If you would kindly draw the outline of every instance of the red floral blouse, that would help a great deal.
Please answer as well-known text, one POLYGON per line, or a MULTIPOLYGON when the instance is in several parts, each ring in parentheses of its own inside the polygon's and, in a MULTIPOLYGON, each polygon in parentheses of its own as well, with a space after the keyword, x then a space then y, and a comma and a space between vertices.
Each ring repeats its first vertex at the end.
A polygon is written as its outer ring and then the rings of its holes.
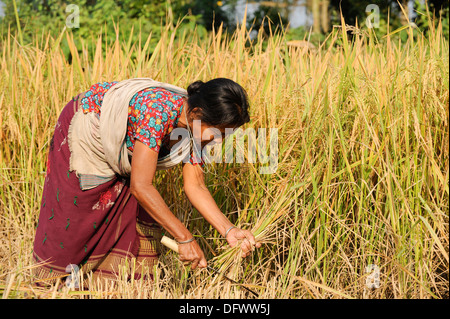
MULTIPOLYGON (((147 88, 134 95, 130 102, 129 106, 126 142, 128 149, 133 151, 136 139, 140 141, 156 152, 161 156, 169 153, 168 144, 170 140, 170 134, 173 129, 177 127, 178 120, 181 114, 183 105, 182 95, 177 94, 162 88, 147 88)), ((81 105, 85 113, 90 112, 101 113, 101 106, 104 95, 108 89, 119 82, 116 81, 112 82, 105 82, 92 85, 81 101, 81 105)), ((204 163, 199 154, 192 152, 188 161, 194 165, 200 164, 203 168, 204 163)))

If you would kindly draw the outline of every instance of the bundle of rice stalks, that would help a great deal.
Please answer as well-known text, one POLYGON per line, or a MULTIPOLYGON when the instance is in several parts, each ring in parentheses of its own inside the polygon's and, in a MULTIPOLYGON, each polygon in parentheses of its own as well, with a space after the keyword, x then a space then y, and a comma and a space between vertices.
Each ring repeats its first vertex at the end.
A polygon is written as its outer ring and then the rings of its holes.
MULTIPOLYGON (((279 233, 288 227, 294 226, 295 221, 297 217, 295 202, 293 200, 294 196, 298 196, 298 189, 292 188, 286 184, 279 187, 275 187, 272 192, 275 196, 267 196, 262 200, 257 198, 257 196, 253 196, 244 210, 240 212, 240 217, 237 224, 239 228, 245 228, 243 220, 251 220, 252 226, 250 230, 254 235, 257 242, 264 244, 261 248, 254 252, 253 259, 258 259, 257 263, 259 267, 249 267, 251 270, 247 277, 255 277, 255 272, 266 267, 271 261, 273 254, 267 252, 282 250, 278 237, 279 233), (253 276, 250 272, 254 272, 253 276)), ((233 247, 226 246, 224 250, 210 261, 214 268, 229 277, 237 281, 243 278, 245 270, 245 266, 252 262, 252 256, 243 260, 242 253, 240 244, 233 247)), ((215 275, 211 283, 220 279, 221 275, 215 275)))

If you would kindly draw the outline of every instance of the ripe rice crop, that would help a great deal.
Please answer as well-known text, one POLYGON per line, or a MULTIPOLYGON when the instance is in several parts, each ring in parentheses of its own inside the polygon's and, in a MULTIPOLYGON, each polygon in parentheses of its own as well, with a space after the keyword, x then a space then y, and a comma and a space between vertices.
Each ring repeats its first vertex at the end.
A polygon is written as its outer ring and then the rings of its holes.
POLYGON ((32 246, 39 211, 48 146, 56 120, 65 104, 74 96, 96 82, 118 80, 134 77, 147 77, 185 87, 193 81, 224 77, 231 78, 247 89, 251 106, 251 121, 244 128, 278 128, 278 168, 274 174, 259 174, 260 163, 219 163, 208 165, 207 185, 222 211, 238 226, 252 230, 263 246, 246 259, 239 258, 239 249, 228 249, 224 239, 202 219, 183 194, 180 167, 157 174, 158 189, 174 213, 186 223, 202 247, 211 265, 258 292, 261 298, 448 298, 449 252, 449 45, 438 22, 427 37, 406 27, 409 38, 403 44, 389 34, 380 39, 370 30, 348 27, 343 20, 317 50, 289 46, 283 33, 269 38, 264 48, 262 33, 250 41, 250 31, 241 26, 230 36, 220 29, 201 40, 194 32, 175 37, 177 27, 166 26, 153 52, 148 49, 152 34, 141 34, 142 44, 118 36, 111 40, 100 33, 95 40, 79 39, 66 29, 56 38, 38 33, 31 44, 21 45, 12 33, 0 41, 0 141, 0 292, 6 298, 251 298, 247 291, 206 270, 190 271, 177 261, 175 253, 164 249, 154 282, 122 279, 128 274, 119 274, 118 283, 95 282, 89 291, 74 291, 63 287, 39 288, 32 285, 32 246), (379 286, 372 288, 367 283, 375 268, 379 275, 379 286), (70 62, 61 49, 63 40, 71 50, 70 62))

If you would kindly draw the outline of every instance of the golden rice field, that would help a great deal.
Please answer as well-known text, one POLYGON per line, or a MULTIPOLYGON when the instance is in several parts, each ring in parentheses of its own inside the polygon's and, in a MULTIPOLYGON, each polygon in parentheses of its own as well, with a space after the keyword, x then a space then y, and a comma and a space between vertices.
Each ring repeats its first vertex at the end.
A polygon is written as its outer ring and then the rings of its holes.
POLYGON ((127 274, 120 274, 117 282, 93 282, 89 290, 73 290, 64 285, 47 288, 36 287, 31 276, 34 233, 38 216, 49 142, 59 113, 72 97, 97 82, 147 77, 185 87, 193 81, 224 77, 233 79, 248 91, 251 107, 251 121, 244 128, 278 128, 278 170, 273 174, 259 174, 260 163, 219 163, 208 166, 207 184, 222 211, 237 225, 251 230, 264 245, 250 257, 241 259, 237 250, 226 248, 226 243, 193 208, 183 193, 180 166, 157 174, 158 189, 174 213, 185 222, 198 240, 211 264, 258 293, 260 298, 291 298, 298 299, 329 298, 449 298, 449 44, 439 23, 426 37, 409 28, 399 31, 409 35, 405 44, 390 34, 378 39, 370 30, 351 29, 343 23, 334 28, 324 45, 314 50, 289 46, 284 34, 271 37, 263 49, 262 32, 248 47, 250 30, 240 27, 229 37, 221 29, 202 40, 193 33, 175 37, 174 27, 167 25, 153 53, 148 49, 153 34, 141 34, 141 44, 125 38, 106 39, 100 32, 97 38, 80 41, 67 29, 57 38, 37 34, 31 44, 21 45, 12 34, 0 42, 0 266, 0 293, 7 298, 255 298, 245 290, 206 270, 190 271, 178 261, 174 252, 164 249, 153 281, 121 279, 127 274), (365 268, 374 264, 379 274, 379 285, 371 288, 367 281, 376 271, 365 268), (72 57, 69 62, 61 50, 61 41, 68 41, 72 57), (94 40, 93 48, 86 45, 94 40))

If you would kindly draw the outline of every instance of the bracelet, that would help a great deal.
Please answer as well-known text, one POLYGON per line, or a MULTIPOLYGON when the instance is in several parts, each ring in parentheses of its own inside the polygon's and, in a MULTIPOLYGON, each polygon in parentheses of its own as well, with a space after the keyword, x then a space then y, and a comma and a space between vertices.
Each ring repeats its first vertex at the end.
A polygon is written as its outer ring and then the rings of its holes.
POLYGON ((229 227, 225 233, 224 238, 226 239, 227 236, 229 232, 230 231, 234 228, 236 228, 236 226, 231 226, 230 229, 229 227))
POLYGON ((189 243, 195 240, 195 239, 193 236, 191 239, 184 241, 180 241, 182 242, 177 241, 177 243, 178 245, 183 244, 189 243))

